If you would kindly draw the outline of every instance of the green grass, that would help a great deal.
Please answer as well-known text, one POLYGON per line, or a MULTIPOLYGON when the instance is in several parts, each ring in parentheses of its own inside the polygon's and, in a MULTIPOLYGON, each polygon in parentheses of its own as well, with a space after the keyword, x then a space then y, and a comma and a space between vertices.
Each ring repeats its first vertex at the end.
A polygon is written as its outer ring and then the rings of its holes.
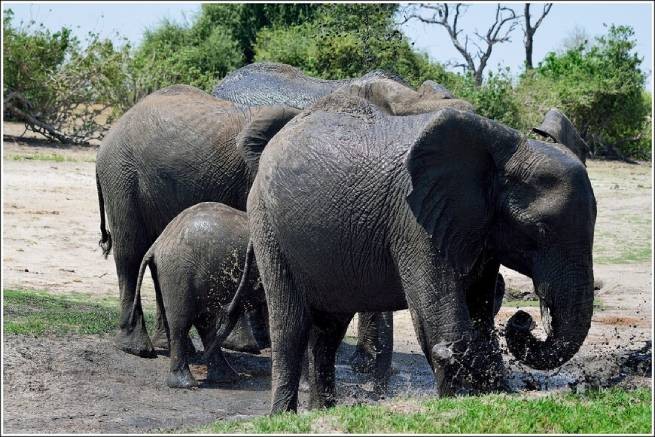
MULTIPOLYGON (((64 296, 53 295, 45 292, 29 290, 3 290, 3 303, 4 307, 3 320, 5 334, 41 335, 48 334, 60 335, 73 333, 78 334, 103 334, 115 331, 118 324, 119 315, 117 299, 103 298, 82 294, 72 294, 64 296)), ((146 312, 146 322, 150 330, 154 325, 154 317, 146 312)))
POLYGON ((85 158, 83 159, 66 156, 56 153, 36 153, 32 154, 13 154, 8 156, 8 159, 17 161, 32 160, 42 161, 65 162, 95 162, 95 158, 85 158))
POLYGON ((327 410, 306 412, 297 415, 288 413, 242 421, 219 421, 192 431, 206 433, 306 433, 310 432, 377 433, 649 433, 651 428, 651 390, 644 388, 630 391, 615 388, 589 391, 583 394, 555 394, 539 398, 529 398, 518 395, 492 395, 424 400, 396 400, 392 403, 378 405, 342 406, 327 410))

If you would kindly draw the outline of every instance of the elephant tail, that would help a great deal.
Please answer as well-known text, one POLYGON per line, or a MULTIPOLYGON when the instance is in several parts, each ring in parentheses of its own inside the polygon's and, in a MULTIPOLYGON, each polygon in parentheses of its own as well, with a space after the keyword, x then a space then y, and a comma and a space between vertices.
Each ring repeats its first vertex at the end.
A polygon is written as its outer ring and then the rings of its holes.
POLYGON ((212 343, 206 349, 203 357, 206 361, 211 357, 217 347, 221 347, 223 343, 235 326, 243 310, 243 304, 247 294, 246 287, 254 259, 254 251, 252 242, 249 238, 243 272, 236 293, 226 309, 221 309, 219 316, 217 319, 216 326, 217 333, 212 343))
POLYGON ((100 238, 99 244, 102 249, 103 255, 106 259, 111 251, 112 245, 112 238, 110 232, 106 228, 105 216, 104 199, 100 182, 98 175, 96 170, 96 183, 99 202, 100 220, 101 240, 100 238))
MULTIPOLYGON (((136 285, 134 299, 129 319, 128 326, 133 326, 133 324, 137 308, 140 306, 141 302, 141 298, 140 298, 142 283, 146 267, 149 266, 153 259, 153 245, 146 253, 140 265, 136 285)), ((157 279, 153 278, 155 280, 157 279)))

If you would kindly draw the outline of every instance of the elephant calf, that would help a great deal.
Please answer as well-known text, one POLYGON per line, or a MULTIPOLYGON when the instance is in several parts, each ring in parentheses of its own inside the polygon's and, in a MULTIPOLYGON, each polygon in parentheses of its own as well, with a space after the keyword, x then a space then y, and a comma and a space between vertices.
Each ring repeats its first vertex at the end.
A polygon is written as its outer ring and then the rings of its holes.
MULTIPOLYGON (((242 273, 249 234, 246 213, 220 203, 204 202, 195 205, 183 211, 171 221, 146 253, 140 267, 131 318, 141 310, 140 290, 146 266, 150 266, 153 278, 158 303, 162 309, 164 323, 170 342, 170 372, 166 381, 168 386, 174 388, 189 388, 198 385, 188 366, 188 349, 185 345, 190 328, 195 325, 206 351, 213 342, 216 335, 217 322, 221 307, 229 303, 237 290, 242 273)), ((207 381, 216 382, 233 382, 239 377, 226 360, 220 347, 216 347, 208 359, 207 381)), ((246 285, 249 291, 244 306, 253 306, 264 302, 264 294, 255 269, 251 269, 246 285)))

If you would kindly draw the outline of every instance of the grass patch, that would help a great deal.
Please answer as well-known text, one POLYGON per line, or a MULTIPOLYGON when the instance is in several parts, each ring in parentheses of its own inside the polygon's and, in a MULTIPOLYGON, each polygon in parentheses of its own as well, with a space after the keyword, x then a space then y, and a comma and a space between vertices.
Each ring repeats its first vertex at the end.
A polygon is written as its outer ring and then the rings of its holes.
POLYGON ((306 433, 310 432, 377 433, 651 433, 651 390, 646 388, 629 391, 613 388, 590 391, 584 394, 555 394, 540 398, 528 398, 518 395, 491 395, 415 401, 394 400, 394 404, 342 406, 327 410, 314 411, 298 414, 285 414, 242 421, 218 421, 194 431, 205 433, 306 433), (403 402, 407 402, 410 408, 403 408, 403 402))
POLYGON ((30 160, 41 161, 64 162, 95 162, 95 158, 87 158, 83 159, 75 158, 56 153, 36 153, 32 154, 13 154, 8 156, 9 160, 19 161, 30 160))
MULTIPOLYGON (((48 334, 60 335, 67 334, 103 334, 115 331, 118 325, 119 315, 118 300, 110 298, 100 298, 82 294, 72 294, 64 296, 52 295, 42 291, 24 290, 3 290, 3 321, 5 334, 41 335, 48 334)), ((146 321, 148 328, 152 330, 154 326, 154 315, 146 313, 146 321)))

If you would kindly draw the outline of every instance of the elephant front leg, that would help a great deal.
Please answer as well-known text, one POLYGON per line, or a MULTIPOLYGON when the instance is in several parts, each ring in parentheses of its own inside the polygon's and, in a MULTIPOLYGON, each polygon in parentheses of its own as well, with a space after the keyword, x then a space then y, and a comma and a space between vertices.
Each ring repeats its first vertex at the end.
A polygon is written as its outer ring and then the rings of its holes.
POLYGON ((481 269, 480 274, 467 290, 466 297, 469 313, 478 338, 477 342, 484 350, 477 358, 472 350, 470 356, 474 357, 471 365, 474 379, 474 388, 484 391, 505 389, 505 371, 494 320, 495 316, 499 310, 504 293, 504 279, 498 272, 500 264, 493 262, 488 262, 481 269))
POLYGON ((358 313, 358 340, 355 352, 350 359, 351 366, 354 371, 362 373, 373 373, 376 383, 377 390, 383 390, 386 382, 391 373, 391 365, 393 349, 393 312, 384 312, 382 313, 358 313))
POLYGON ((408 257, 410 262, 400 264, 407 267, 403 269, 401 279, 416 332, 422 348, 435 373, 437 393, 441 395, 450 395, 463 392, 469 392, 471 388, 483 384, 481 369, 486 365, 488 356, 494 353, 492 346, 480 336, 471 318, 467 304, 467 278, 463 278, 441 260, 427 258, 422 260, 408 257))
POLYGON ((164 319, 160 305, 157 301, 156 310, 156 321, 155 332, 152 337, 151 342, 152 340, 153 347, 165 350, 169 348, 169 340, 168 335, 166 331, 164 319))

